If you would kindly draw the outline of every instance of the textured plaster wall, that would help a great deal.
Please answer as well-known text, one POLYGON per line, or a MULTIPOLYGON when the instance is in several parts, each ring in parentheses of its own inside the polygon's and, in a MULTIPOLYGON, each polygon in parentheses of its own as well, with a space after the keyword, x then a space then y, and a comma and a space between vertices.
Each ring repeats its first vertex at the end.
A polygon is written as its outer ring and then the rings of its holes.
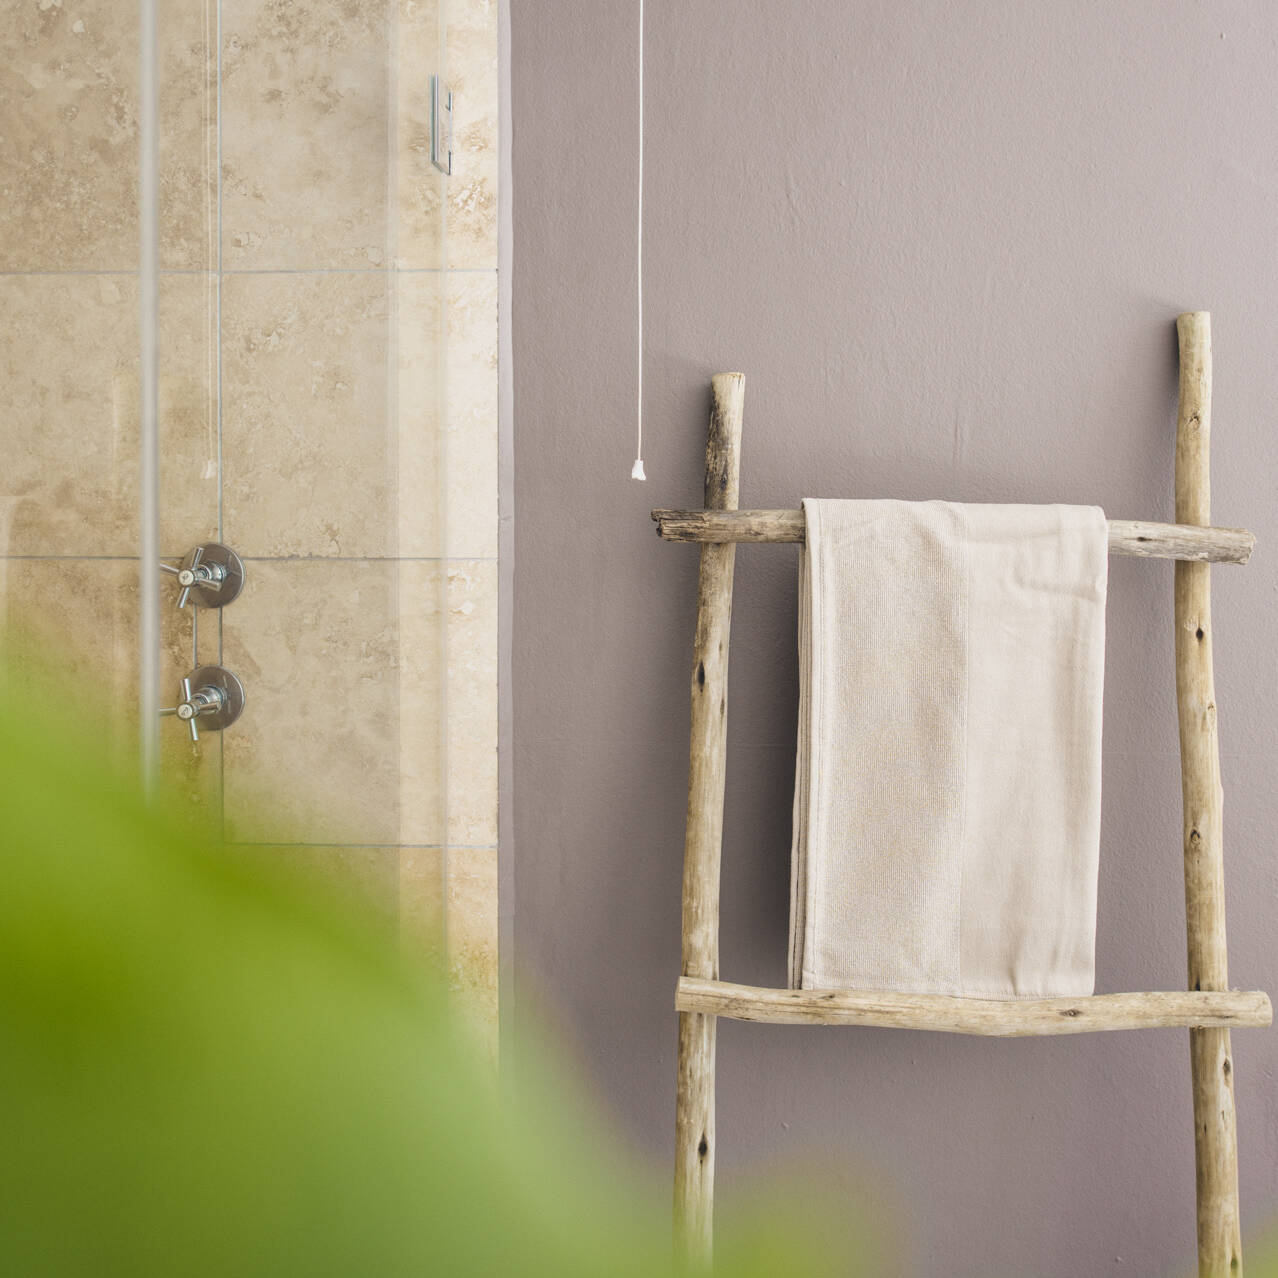
MULTIPOLYGON (((1216 570, 1217 679, 1225 780, 1232 980, 1247 987, 1278 987, 1275 749, 1278 533, 1272 498, 1276 456, 1278 249, 1278 9, 1267 3, 831 3, 648 0, 647 485, 632 484, 635 3, 511 0, 516 535, 512 688, 517 982, 551 1004, 625 1133, 662 1169, 671 1149, 689 666, 697 551, 657 542, 647 508, 699 505, 709 375, 733 368, 747 375, 742 505, 793 506, 804 495, 1098 502, 1116 517, 1170 519, 1177 311, 1211 309, 1216 349, 1215 522, 1250 526, 1261 538, 1252 566, 1216 570)), ((1186 1036, 1168 1031, 1009 1043, 886 1031, 799 1030, 725 1023, 720 1028, 719 1199, 728 1208, 755 1171, 798 1164, 895 1216, 902 1274, 1173 1274, 1193 1260, 1193 1162, 1186 1036)), ((1098 962, 1100 991, 1180 986, 1185 968, 1169 565, 1116 559, 1111 571, 1098 962)), ((730 705, 722 967, 729 980, 783 983, 796 688, 794 548, 739 550, 730 705)), ((1244 1030, 1235 1036, 1244 1220, 1249 1237, 1278 1216, 1278 1035, 1244 1030)))

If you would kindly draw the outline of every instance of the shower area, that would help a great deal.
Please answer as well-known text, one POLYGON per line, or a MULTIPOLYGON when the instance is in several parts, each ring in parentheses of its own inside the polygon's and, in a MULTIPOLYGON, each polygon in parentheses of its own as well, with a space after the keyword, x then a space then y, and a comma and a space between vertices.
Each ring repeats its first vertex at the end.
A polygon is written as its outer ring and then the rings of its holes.
POLYGON ((497 0, 4 0, 0 35, 0 307, 6 456, 0 487, 0 596, 5 664, 20 679, 53 679, 69 703, 83 695, 95 709, 85 728, 95 746, 141 768, 243 854, 290 861, 372 908, 423 961, 441 961, 495 1050, 497 994, 497 144, 497 0))

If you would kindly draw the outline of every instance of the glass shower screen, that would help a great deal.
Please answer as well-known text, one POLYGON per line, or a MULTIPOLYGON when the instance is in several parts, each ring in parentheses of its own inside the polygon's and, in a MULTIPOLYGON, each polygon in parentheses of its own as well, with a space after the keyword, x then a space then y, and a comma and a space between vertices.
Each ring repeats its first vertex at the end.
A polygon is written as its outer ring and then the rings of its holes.
POLYGON ((12 6, 0 36, 9 93, 0 143, 0 296, 4 349, 6 476, 0 496, 0 592, 7 664, 21 680, 51 680, 64 700, 93 702, 92 743, 141 767, 229 841, 332 871, 390 912, 407 892, 435 901, 446 840, 443 750, 447 556, 442 413, 446 262, 443 220, 446 175, 431 163, 431 77, 441 72, 443 16, 436 5, 244 0, 85 0, 12 6), (243 712, 229 719, 217 669, 233 675, 243 691, 243 712))

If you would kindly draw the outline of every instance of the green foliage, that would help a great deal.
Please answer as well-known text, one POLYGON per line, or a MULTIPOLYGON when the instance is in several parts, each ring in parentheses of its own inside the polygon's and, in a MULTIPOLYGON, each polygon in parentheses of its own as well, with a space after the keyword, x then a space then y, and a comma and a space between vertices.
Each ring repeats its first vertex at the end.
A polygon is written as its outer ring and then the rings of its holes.
MULTIPOLYGON (((136 779, 104 765, 97 745, 27 679, 20 688, 0 684, 0 1274, 38 1278, 252 1278, 270 1275, 482 1278, 659 1278, 679 1272, 671 1257, 667 1190, 639 1172, 569 1080, 569 1068, 544 1041, 520 1050, 514 1088, 499 1097, 493 1072, 457 1019, 438 975, 405 960, 384 922, 338 908, 307 881, 228 854, 163 803, 144 803, 136 779)), ((822 1187, 756 1187, 744 1228, 720 1229, 716 1271, 723 1278, 881 1275, 889 1268, 865 1246, 847 1204, 871 1198, 866 1188, 830 1181, 822 1187)), ((1278 1278, 1278 1244, 1249 1247, 1248 1272, 1278 1278)), ((520 1042, 534 1044, 542 1032, 524 1028, 520 1042)))
MULTIPOLYGON (((95 757, 95 740, 58 723, 47 701, 9 688, 0 691, 0 1176, 0 1273, 124 1278, 279 1275, 617 1276, 671 1274, 668 1213, 621 1158, 606 1153, 616 1144, 584 1119, 546 1055, 520 1061, 514 1098, 499 1099, 492 1072, 472 1048, 436 978, 411 966, 373 921, 339 912, 297 880, 256 870, 205 841, 162 803, 147 805, 135 780, 111 771, 95 757)), ((769 1229, 725 1240, 719 1272, 740 1275, 849 1273, 792 1243, 802 1225, 786 1236, 769 1229)))

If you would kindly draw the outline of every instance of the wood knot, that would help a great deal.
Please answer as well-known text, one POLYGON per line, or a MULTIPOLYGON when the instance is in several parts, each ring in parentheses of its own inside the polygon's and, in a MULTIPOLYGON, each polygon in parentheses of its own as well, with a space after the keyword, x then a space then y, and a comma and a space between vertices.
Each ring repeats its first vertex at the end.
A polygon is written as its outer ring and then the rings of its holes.
POLYGON ((704 687, 706 678, 704 662, 698 662, 696 677, 697 682, 699 686, 704 687))
POLYGON ((704 1159, 708 1152, 709 1147, 707 1138, 703 1133, 698 1145, 698 1154, 699 1158, 704 1159))
POLYGON ((1201 845, 1202 837, 1199 831, 1195 828, 1190 830, 1188 842, 1195 851, 1201 845))
POLYGON ((1222 1075, 1228 1080, 1232 1071, 1232 1067, 1230 1059, 1227 1056, 1222 1063, 1222 1075))
POLYGON ((1079 1008, 1070 1008, 1062 1009, 1060 1015, 1071 1018, 1076 1018, 1081 1014, 1079 1008))
POLYGON ((1196 631, 1196 637, 1198 641, 1202 641, 1205 636, 1205 632, 1201 626, 1199 626, 1196 631))

